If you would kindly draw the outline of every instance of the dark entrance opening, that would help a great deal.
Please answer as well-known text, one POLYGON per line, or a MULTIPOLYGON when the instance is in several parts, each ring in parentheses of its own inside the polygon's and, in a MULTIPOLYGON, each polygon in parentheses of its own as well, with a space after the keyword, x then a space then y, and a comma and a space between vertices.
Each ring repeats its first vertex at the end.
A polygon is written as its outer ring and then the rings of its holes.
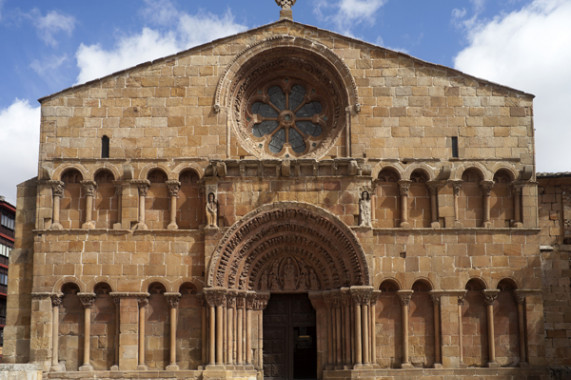
POLYGON ((316 316, 307 294, 272 294, 264 312, 263 321, 263 358, 264 378, 274 380, 305 379, 309 380, 317 379, 316 316))

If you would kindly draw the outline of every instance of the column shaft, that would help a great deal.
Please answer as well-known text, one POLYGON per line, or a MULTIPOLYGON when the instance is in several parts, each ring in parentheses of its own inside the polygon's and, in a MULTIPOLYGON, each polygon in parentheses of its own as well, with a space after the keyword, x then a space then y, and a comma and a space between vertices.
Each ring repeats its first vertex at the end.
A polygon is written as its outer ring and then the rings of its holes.
POLYGON ((408 319, 409 319, 408 315, 409 307, 408 303, 402 305, 402 326, 403 346, 402 344, 403 350, 403 355, 402 364, 409 364, 409 346, 408 331, 409 333, 408 324, 408 319))
POLYGON ((61 303, 61 298, 58 297, 58 301, 54 302, 54 298, 52 298, 52 354, 51 371, 60 371, 59 364, 59 355, 58 357, 59 351, 59 306, 61 303))
POLYGON ((216 306, 216 364, 223 364, 223 337, 224 333, 223 328, 223 309, 222 305, 218 305, 220 306, 216 306))
POLYGON ((362 323, 363 333, 362 331, 363 339, 363 364, 370 364, 369 337, 369 308, 368 304, 362 304, 362 323))
POLYGON ((176 366, 176 341, 177 319, 177 310, 175 306, 171 306, 170 311, 170 366, 176 366))
POLYGON ((362 344, 361 311, 361 305, 358 303, 354 303, 355 313, 355 318, 354 316, 355 324, 355 356, 356 356, 355 360, 355 364, 358 365, 363 363, 362 354, 362 344))
POLYGON ((216 335, 215 324, 216 319, 215 314, 215 309, 212 305, 209 308, 209 344, 209 364, 214 366, 215 360, 216 335))
POLYGON ((487 306, 487 322, 488 332, 489 362, 493 364, 496 360, 495 352, 494 331, 494 323, 493 308, 493 304, 489 303, 487 306))
POLYGON ((145 328, 146 310, 145 305, 141 305, 139 309, 139 367, 145 367, 145 328))
POLYGON ((91 320, 91 307, 85 307, 84 310, 84 353, 83 366, 90 366, 90 342, 91 320))
POLYGON ((524 305, 525 300, 522 296, 522 299, 518 299, 517 307, 518 311, 518 325, 519 341, 520 359, 520 363, 527 363, 526 347, 525 338, 525 303, 524 305))

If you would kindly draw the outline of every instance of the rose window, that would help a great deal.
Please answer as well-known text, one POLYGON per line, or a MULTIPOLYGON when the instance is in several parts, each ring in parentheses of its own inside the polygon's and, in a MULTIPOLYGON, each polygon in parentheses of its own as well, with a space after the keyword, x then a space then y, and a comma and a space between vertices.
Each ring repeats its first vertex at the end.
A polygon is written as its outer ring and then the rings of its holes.
POLYGON ((295 83, 287 79, 258 90, 249 103, 247 119, 247 128, 257 142, 260 148, 273 155, 288 157, 290 153, 296 156, 304 154, 315 148, 323 138, 324 132, 327 126, 328 118, 325 104, 320 98, 316 89, 301 83, 295 83))

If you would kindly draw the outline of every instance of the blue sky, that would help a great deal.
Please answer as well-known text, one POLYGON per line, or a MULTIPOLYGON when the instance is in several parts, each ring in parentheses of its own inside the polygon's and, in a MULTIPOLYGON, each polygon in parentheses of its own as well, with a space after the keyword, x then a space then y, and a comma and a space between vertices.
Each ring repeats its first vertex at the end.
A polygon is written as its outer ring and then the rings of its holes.
MULTIPOLYGON (((0 0, 0 160, 2 167, 0 193, 15 203, 16 184, 36 175, 39 121, 39 98, 86 81, 228 35, 277 21, 280 10, 273 0, 240 1, 220 0, 120 0, 77 1, 0 0)), ((292 9, 295 21, 344 34, 392 49, 403 51, 423 60, 455 68, 479 77, 535 94, 535 119, 538 171, 571 171, 571 160, 565 157, 568 143, 571 139, 571 123, 565 112, 571 105, 571 0, 298 0, 292 9)))

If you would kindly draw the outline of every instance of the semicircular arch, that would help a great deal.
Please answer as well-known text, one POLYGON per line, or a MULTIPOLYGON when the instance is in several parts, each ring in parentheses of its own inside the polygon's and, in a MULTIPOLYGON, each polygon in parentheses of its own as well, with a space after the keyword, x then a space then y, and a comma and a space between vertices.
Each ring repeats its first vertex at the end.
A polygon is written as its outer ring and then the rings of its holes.
POLYGON ((270 290, 296 291, 301 289, 312 290, 333 289, 356 285, 370 285, 368 266, 363 250, 355 234, 337 217, 318 207, 304 203, 294 202, 281 202, 262 206, 248 214, 229 229, 213 252, 207 276, 207 286, 243 290, 270 290))

